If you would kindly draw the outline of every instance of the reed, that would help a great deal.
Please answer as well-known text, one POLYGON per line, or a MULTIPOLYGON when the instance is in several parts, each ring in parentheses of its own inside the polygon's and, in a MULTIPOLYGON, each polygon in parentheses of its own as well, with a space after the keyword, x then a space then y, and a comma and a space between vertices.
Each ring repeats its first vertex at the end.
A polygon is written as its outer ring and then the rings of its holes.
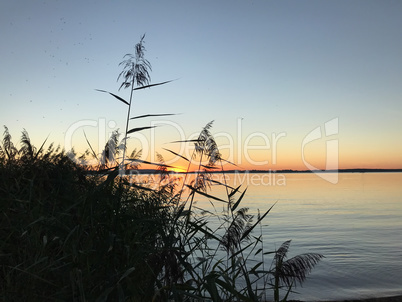
POLYGON ((126 54, 123 59, 125 59, 118 65, 124 67, 116 80, 122 80, 119 90, 122 88, 126 89, 130 89, 130 92, 128 101, 121 97, 113 93, 103 90, 97 89, 97 91, 108 93, 128 106, 127 111, 126 123, 123 141, 121 147, 122 151, 122 155, 120 169, 125 170, 126 150, 128 135, 132 133, 152 128, 151 126, 146 126, 129 129, 129 124, 130 120, 156 116, 168 116, 174 114, 152 114, 130 117, 131 115, 133 104, 133 97, 134 91, 153 87, 166 84, 172 81, 149 84, 151 79, 150 74, 152 67, 149 61, 145 57, 145 48, 144 44, 145 34, 140 39, 140 41, 134 46, 135 50, 134 54, 126 54))
MULTIPOLYGON (((119 132, 114 132, 101 153, 97 155, 88 140, 89 150, 75 162, 62 150, 51 145, 45 150, 45 141, 38 150, 32 145, 27 132, 23 131, 19 148, 15 146, 6 126, 0 148, 0 199, 1 213, 0 228, 1 238, 0 253, 1 269, 0 300, 9 301, 265 301, 270 297, 276 301, 285 301, 293 287, 303 282, 307 275, 323 256, 311 253, 286 259, 291 241, 284 242, 278 250, 268 250, 262 236, 262 222, 274 205, 254 218, 243 205, 248 188, 236 187, 212 179, 210 172, 220 170, 223 174, 223 159, 211 131, 213 121, 203 127, 197 139, 189 141, 195 145, 194 154, 189 158, 179 155, 190 165, 197 165, 197 173, 191 177, 187 170, 181 183, 171 174, 159 153, 157 164, 140 160, 140 151, 134 151, 126 157, 126 140, 130 133, 150 129, 146 126, 128 129, 129 120, 169 114, 154 114, 130 117, 133 91, 166 83, 149 84, 150 63, 143 58, 144 35, 136 46, 136 55, 127 57, 123 64, 125 70, 119 75, 124 79, 120 88, 131 88, 129 101, 109 92, 113 97, 128 105, 127 125, 121 142, 119 132), (156 176, 145 183, 133 173, 142 162, 156 166, 156 176), (207 211, 197 206, 200 199, 207 200, 214 205, 215 211, 207 211), (212 189, 217 186, 222 187, 225 193, 223 197, 215 194, 212 189), (97 160, 98 164, 90 167, 82 164, 89 158, 97 160)), ((177 155, 173 150, 164 150, 177 155)))

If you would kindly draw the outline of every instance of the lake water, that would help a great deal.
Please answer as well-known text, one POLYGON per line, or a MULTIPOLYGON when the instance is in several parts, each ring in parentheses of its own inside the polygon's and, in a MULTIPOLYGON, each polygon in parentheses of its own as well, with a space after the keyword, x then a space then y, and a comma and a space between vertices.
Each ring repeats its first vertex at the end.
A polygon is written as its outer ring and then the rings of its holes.
MULTIPOLYGON (((338 184, 332 184, 312 173, 302 173, 298 174, 228 174, 230 184, 237 185, 241 182, 249 187, 242 203, 242 207, 249 207, 249 213, 256 214, 259 208, 263 213, 272 205, 277 202, 264 221, 263 235, 267 251, 277 249, 284 241, 292 239, 288 257, 307 252, 321 253, 326 257, 315 267, 305 283, 295 289, 299 294, 292 295, 289 299, 310 300, 337 300, 398 295, 402 294, 402 173, 340 173, 338 184)), ((198 206, 208 208, 210 204, 204 200, 199 202, 198 206)), ((221 181, 219 174, 213 176, 221 181)))

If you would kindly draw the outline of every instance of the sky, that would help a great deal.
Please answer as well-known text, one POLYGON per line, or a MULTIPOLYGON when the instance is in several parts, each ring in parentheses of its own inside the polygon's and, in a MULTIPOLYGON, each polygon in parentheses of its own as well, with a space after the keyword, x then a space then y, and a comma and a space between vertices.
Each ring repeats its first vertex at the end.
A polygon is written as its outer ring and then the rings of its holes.
POLYGON ((72 147, 80 154, 88 148, 84 133, 98 153, 113 130, 124 132, 128 106, 110 96, 95 89, 107 90, 128 100, 129 90, 121 89, 117 78, 122 69, 119 65, 125 54, 134 52, 134 46, 145 33, 145 56, 152 65, 151 83, 175 80, 168 84, 135 92, 131 116, 174 112, 174 116, 140 119, 130 122, 130 127, 157 126, 153 129, 136 133, 129 141, 128 150, 143 149, 143 159, 155 160, 156 151, 163 155, 167 164, 184 165, 166 148, 187 156, 191 155, 191 145, 170 142, 194 138, 209 121, 214 121, 211 131, 215 136, 223 157, 245 169, 293 169, 297 170, 341 168, 402 168, 402 1, 342 1, 74 1, 3 0, 0 4, 1 67, 0 72, 0 124, 8 127, 15 143, 19 142, 22 130, 27 129, 33 143, 39 147, 45 139, 67 149, 72 147))

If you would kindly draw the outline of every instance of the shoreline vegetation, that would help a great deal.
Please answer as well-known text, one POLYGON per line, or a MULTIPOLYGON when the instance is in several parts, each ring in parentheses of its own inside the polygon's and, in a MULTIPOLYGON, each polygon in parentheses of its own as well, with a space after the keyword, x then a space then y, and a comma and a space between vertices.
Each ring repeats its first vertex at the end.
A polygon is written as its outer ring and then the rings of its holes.
MULTIPOLYGON (((236 187, 211 179, 210 170, 222 165, 219 149, 209 131, 212 126, 211 121, 201 131, 191 161, 198 162, 199 171, 192 180, 189 176, 180 186, 170 174, 159 155, 158 176, 147 183, 137 182, 135 175, 129 179, 120 173, 122 166, 119 162, 121 151, 117 132, 107 143, 101 155, 91 154, 99 160, 96 174, 88 174, 88 167, 72 160, 71 155, 51 144, 45 149, 46 140, 39 149, 32 145, 28 133, 24 130, 21 137, 21 147, 16 147, 6 126, 0 146, 0 230, 1 245, 0 300, 5 301, 179 301, 284 301, 296 286, 301 285, 314 267, 324 256, 317 253, 305 253, 288 258, 291 240, 284 241, 278 248, 268 245, 262 235, 263 221, 275 204, 254 216, 248 213, 248 208, 243 206, 246 190, 241 184, 236 187), (198 198, 207 198, 216 208, 211 212, 198 207, 198 198), (221 186, 226 190, 226 197, 216 197, 211 189, 211 183, 221 186), (208 163, 202 164, 201 158, 208 163)), ((128 159, 138 167, 135 150, 128 159)))
MULTIPOLYGON (((256 217, 247 213, 248 209, 242 205, 247 188, 220 183, 227 191, 227 200, 214 196, 208 185, 212 171, 206 169, 198 173, 193 181, 185 185, 187 190, 177 190, 174 176, 170 175, 160 157, 159 176, 146 186, 141 183, 125 181, 116 162, 119 149, 110 147, 116 142, 112 137, 105 149, 114 150, 107 161, 100 160, 97 174, 89 175, 85 165, 76 164, 63 150, 52 146, 36 148, 31 143, 27 132, 23 130, 20 149, 14 146, 6 127, 0 149, 0 236, 2 243, 0 251, 1 269, 0 300, 5 301, 27 300, 32 301, 210 301, 287 301, 287 295, 301 283, 324 255, 309 253, 287 258, 291 240, 286 241, 278 248, 268 247, 262 236, 262 222, 274 205, 256 217), (197 207, 196 201, 200 196, 219 206, 224 205, 222 212, 208 213, 197 207), (220 220, 220 227, 214 230, 209 227, 209 218, 220 220)), ((199 155, 209 159, 208 167, 219 166, 219 152, 205 126, 200 135, 208 138, 198 145, 199 155)), ((402 302, 402 296, 363 299, 337 300, 337 302, 402 302)))

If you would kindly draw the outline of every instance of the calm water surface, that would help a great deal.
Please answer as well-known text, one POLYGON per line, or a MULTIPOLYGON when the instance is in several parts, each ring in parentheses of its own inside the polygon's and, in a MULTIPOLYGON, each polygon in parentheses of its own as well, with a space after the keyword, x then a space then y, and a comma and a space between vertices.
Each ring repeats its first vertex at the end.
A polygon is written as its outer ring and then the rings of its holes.
MULTIPOLYGON (((402 294, 402 173, 344 173, 339 175, 339 183, 332 184, 311 173, 273 175, 251 174, 247 176, 240 174, 231 174, 229 182, 235 185, 241 182, 249 186, 242 205, 249 207, 249 213, 265 212, 272 204, 277 203, 265 219, 263 234, 265 244, 268 250, 278 248, 284 241, 292 239, 288 257, 307 252, 321 253, 326 257, 316 266, 303 286, 295 288, 299 294, 289 297, 294 299, 309 300, 329 300, 388 296, 402 294)), ((200 202, 199 206, 208 207, 207 203, 200 202)))

